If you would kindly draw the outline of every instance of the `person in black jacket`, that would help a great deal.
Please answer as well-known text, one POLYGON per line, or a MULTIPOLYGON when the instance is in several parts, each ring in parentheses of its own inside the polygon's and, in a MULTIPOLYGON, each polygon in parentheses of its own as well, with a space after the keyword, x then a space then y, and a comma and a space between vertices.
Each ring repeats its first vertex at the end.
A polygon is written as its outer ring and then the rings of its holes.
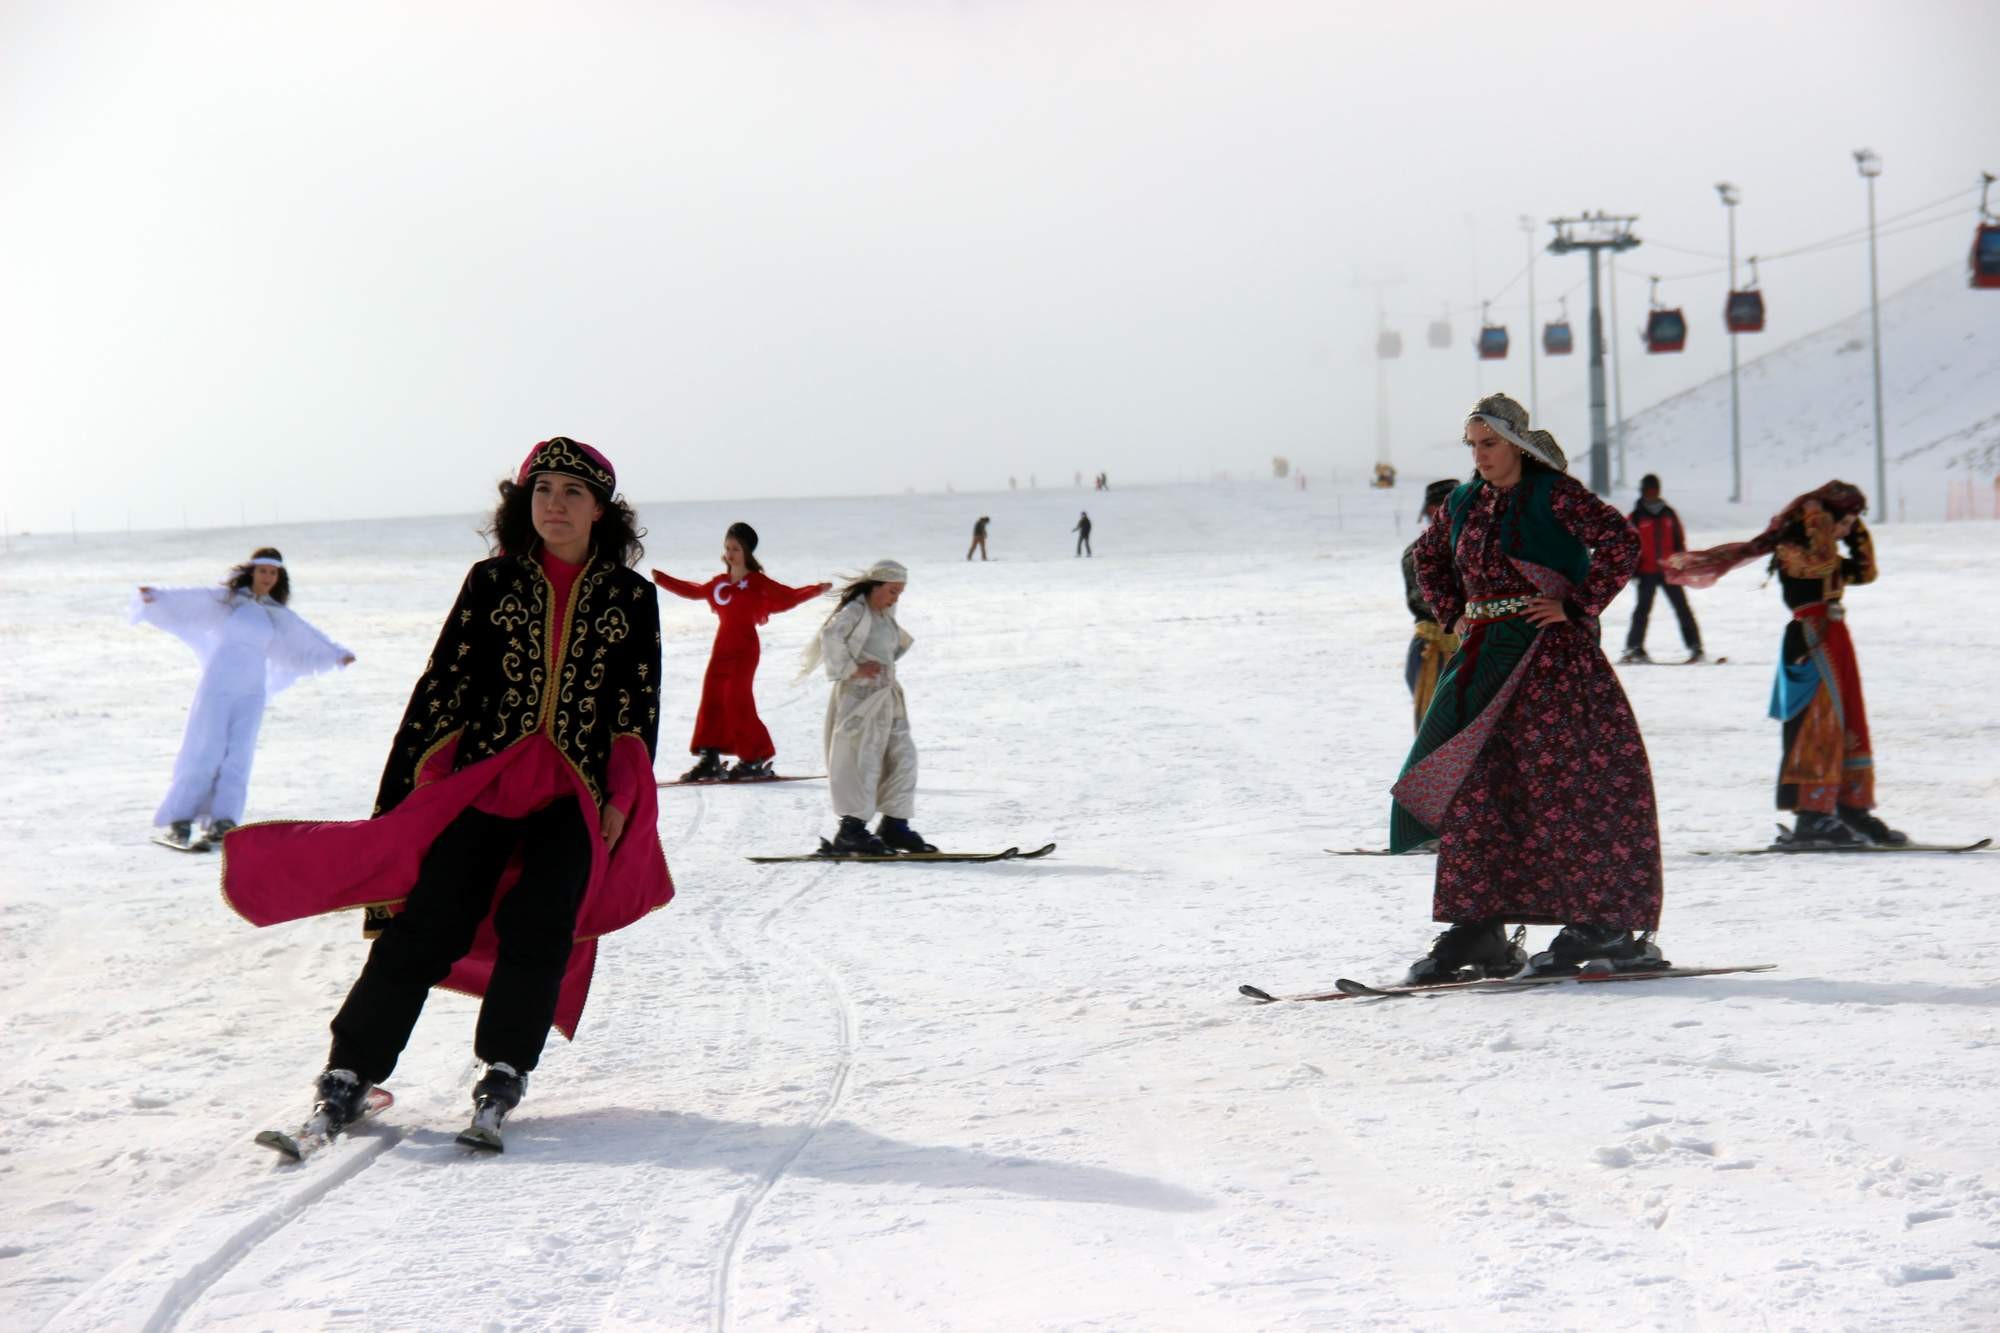
POLYGON ((1659 477, 1649 473, 1640 480, 1640 499, 1629 517, 1640 537, 1641 553, 1635 580, 1636 600, 1622 663, 1650 663, 1644 644, 1654 595, 1662 589, 1675 612, 1689 662, 1700 662, 1704 657, 1699 629, 1683 587, 1666 582, 1665 563, 1668 557, 1687 550, 1684 528, 1675 510, 1662 499, 1659 477))
POLYGON ((1080 557, 1094 554, 1089 543, 1093 524, 1088 514, 1085 510, 1081 514, 1079 522, 1071 530, 1078 535, 1076 555, 1080 557))

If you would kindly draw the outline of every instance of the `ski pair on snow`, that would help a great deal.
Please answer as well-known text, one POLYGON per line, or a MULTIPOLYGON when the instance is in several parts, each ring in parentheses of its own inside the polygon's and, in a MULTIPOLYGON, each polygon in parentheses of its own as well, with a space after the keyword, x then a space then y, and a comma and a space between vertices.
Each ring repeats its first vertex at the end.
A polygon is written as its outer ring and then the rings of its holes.
POLYGON ((824 780, 825 775, 773 775, 745 778, 722 777, 692 780, 679 779, 659 780, 656 785, 662 788, 683 787, 746 787, 766 784, 824 780))
POLYGON ((1799 855, 1869 853, 1876 854, 1905 853, 1928 853, 1959 854, 1979 851, 1991 845, 1990 837, 1962 844, 1909 842, 1897 843, 1880 843, 1869 841, 1850 843, 1823 843, 1801 840, 1782 824, 1777 826, 1777 836, 1771 845, 1761 848, 1746 848, 1720 852, 1703 850, 1695 855, 1764 855, 1768 854, 1799 855))
POLYGON ((1574 973, 1507 977, 1417 985, 1374 986, 1346 978, 1337 979, 1334 991, 1316 993, 1276 994, 1247 983, 1238 987, 1239 993, 1262 1004, 1290 1001, 1330 1001, 1357 998, 1391 998, 1438 993, 1493 993, 1562 984, 1628 982, 1776 970, 1777 964, 1759 964, 1710 967, 1673 967, 1623 971, 1582 971, 1574 973))
POLYGON ((897 852, 886 855, 835 852, 827 840, 821 838, 819 851, 810 854, 779 856, 750 856, 745 859, 760 864, 828 862, 888 863, 903 862, 976 864, 1012 860, 1030 860, 1044 857, 1055 851, 1056 843, 1050 843, 1032 850, 1024 851, 1018 847, 1010 847, 997 852, 897 852))
MULTIPOLYGON (((331 1125, 323 1111, 316 1111, 297 1131, 265 1130, 255 1135, 255 1142, 294 1162, 301 1162, 326 1147, 353 1127, 373 1118, 394 1104, 395 1097, 387 1088, 376 1087, 369 1090, 356 1116, 344 1125, 331 1125)), ((467 1127, 456 1136, 456 1143, 469 1148, 496 1153, 505 1151, 500 1128, 508 1110, 491 1100, 476 1103, 474 1115, 467 1127)))
MULTIPOLYGON (((1697 849, 1692 854, 1698 856, 1804 855, 1866 853, 1881 854, 1902 853, 1964 854, 1983 850, 1993 843, 1990 837, 1962 844, 1932 843, 1825 845, 1798 842, 1786 836, 1763 848, 1697 849)), ((1323 849, 1335 856, 1388 856, 1396 854, 1385 848, 1323 849)), ((1435 848, 1420 848, 1404 855, 1435 853, 1435 848)))

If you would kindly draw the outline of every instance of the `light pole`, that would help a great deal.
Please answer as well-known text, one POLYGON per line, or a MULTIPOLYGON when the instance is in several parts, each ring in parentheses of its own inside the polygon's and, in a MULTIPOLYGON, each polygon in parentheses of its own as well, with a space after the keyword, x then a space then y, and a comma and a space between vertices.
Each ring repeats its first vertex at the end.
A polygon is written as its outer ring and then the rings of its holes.
MULTIPOLYGON (((1729 502, 1738 503, 1742 500, 1742 479, 1740 433, 1739 361, 1736 330, 1732 326, 1729 331, 1731 404, 1732 484, 1729 502)), ((1729 289, 1732 294, 1736 288, 1736 239, 1734 213, 1741 196, 1738 187, 1724 181, 1715 187, 1727 211, 1728 223, 1729 289)), ((1724 315, 1727 323, 1727 297, 1724 315)))
POLYGON ((1532 420, 1541 421, 1538 402, 1537 354, 1538 328, 1536 320, 1535 281, 1536 246, 1533 239, 1538 225, 1530 215, 1520 215, 1519 221, 1526 243, 1528 262, 1528 290, 1529 320, 1527 328, 1530 369, 1530 412, 1532 420))
POLYGON ((1881 361, 1881 345, 1876 237, 1875 180, 1882 172, 1881 158, 1873 150, 1865 148, 1853 152, 1859 174, 1867 181, 1868 194, 1871 317, 1874 393, 1874 432, 1876 469, 1875 486, 1878 521, 1886 521, 1890 513, 1886 482, 1881 361))
POLYGON ((1616 295, 1618 288, 1618 273, 1615 256, 1609 263, 1610 272, 1608 285, 1610 317, 1614 335, 1610 341, 1610 350, 1616 449, 1615 483, 1620 486, 1626 485, 1626 421, 1623 414, 1622 399, 1622 363, 1620 346, 1624 332, 1619 320, 1616 295))

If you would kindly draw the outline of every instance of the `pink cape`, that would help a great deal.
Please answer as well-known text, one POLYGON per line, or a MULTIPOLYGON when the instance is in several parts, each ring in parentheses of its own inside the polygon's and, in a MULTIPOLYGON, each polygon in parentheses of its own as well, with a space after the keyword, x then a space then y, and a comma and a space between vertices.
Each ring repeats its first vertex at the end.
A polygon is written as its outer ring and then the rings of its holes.
MULTIPOLYGON (((229 832, 223 842, 222 891, 226 903, 257 927, 338 911, 377 905, 399 906, 416 881, 423 857, 437 837, 514 763, 534 761, 524 742, 452 774, 455 740, 430 758, 416 788, 391 811, 377 818, 346 822, 276 821, 245 825, 229 832)), ((555 1020, 555 1028, 571 1040, 587 1000, 599 936, 622 928, 670 902, 675 890, 657 836, 657 792, 652 782, 640 783, 617 847, 607 855, 599 832, 597 805, 574 768, 564 764, 593 836, 590 876, 575 928, 575 945, 562 983, 555 1020)), ((484 995, 494 967, 496 943, 490 908, 471 950, 440 985, 475 996, 484 995)), ((495 906, 519 877, 518 856, 501 877, 495 906)), ((634 737, 620 737, 615 745, 644 745, 634 737)))

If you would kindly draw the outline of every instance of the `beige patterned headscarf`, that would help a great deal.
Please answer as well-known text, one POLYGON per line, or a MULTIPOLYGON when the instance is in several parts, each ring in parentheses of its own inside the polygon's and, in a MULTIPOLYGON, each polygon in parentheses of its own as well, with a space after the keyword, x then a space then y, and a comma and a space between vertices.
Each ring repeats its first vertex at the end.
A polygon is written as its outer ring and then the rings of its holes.
POLYGON ((1555 438, 1549 431, 1529 429, 1529 413, 1525 407, 1507 395, 1497 392, 1480 399, 1466 420, 1480 420, 1501 437, 1559 473, 1567 473, 1567 459, 1555 438))

